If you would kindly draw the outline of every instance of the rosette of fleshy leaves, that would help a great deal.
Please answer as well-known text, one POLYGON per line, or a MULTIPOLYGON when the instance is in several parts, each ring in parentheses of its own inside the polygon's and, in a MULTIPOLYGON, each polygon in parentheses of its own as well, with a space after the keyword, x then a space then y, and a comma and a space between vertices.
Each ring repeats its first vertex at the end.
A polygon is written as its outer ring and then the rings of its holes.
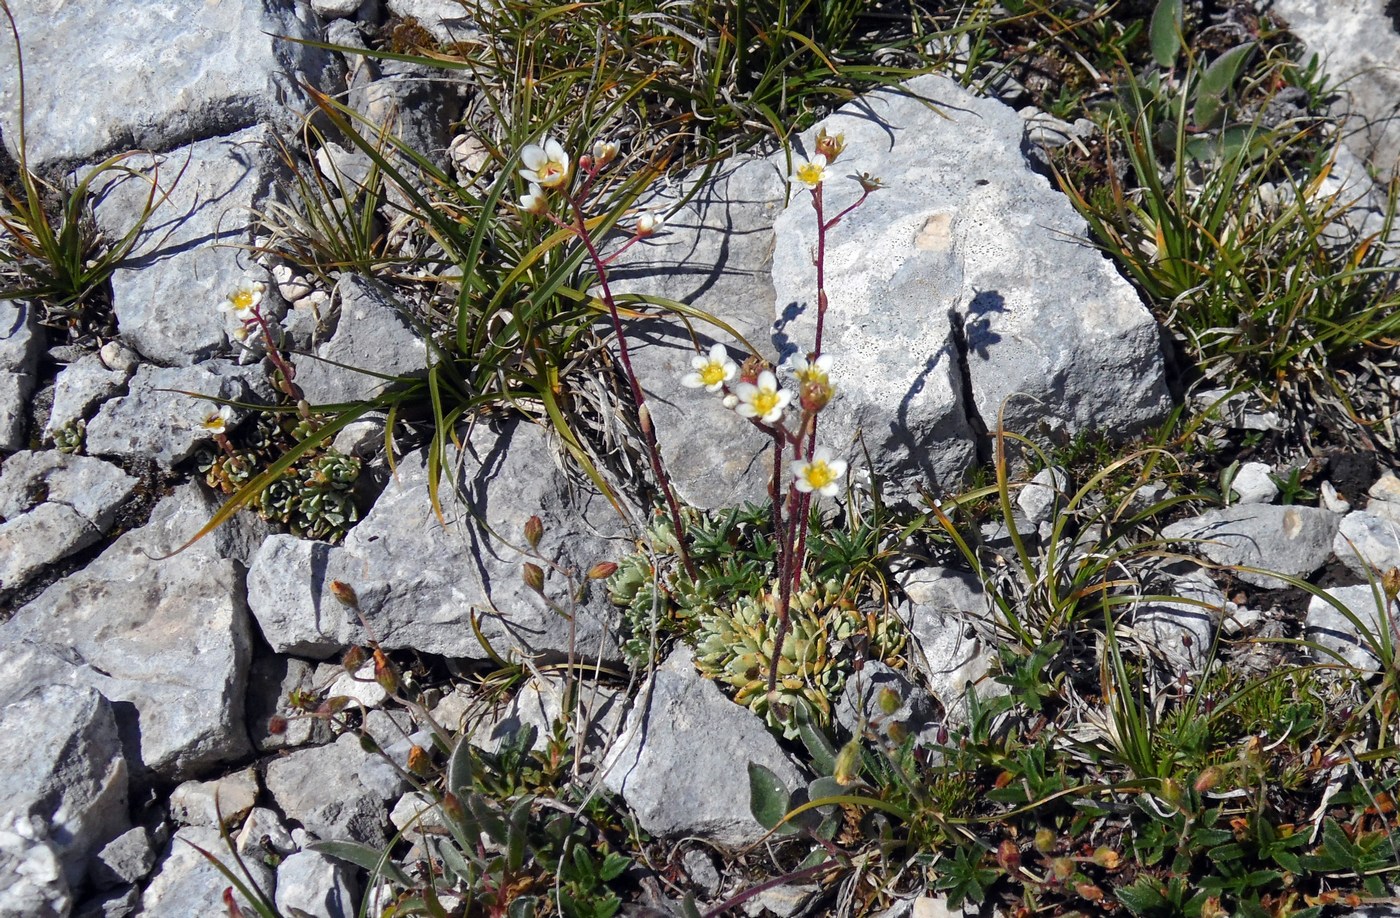
POLYGON ((360 473, 360 460, 331 450, 313 459, 303 467, 292 470, 263 489, 258 498, 258 511, 264 518, 282 523, 298 536, 337 543, 359 518, 352 489, 360 473))
POLYGON ((778 662, 776 686, 771 698, 767 686, 778 627, 777 598, 771 591, 755 597, 744 597, 732 605, 716 606, 699 618, 695 656, 696 666, 703 674, 735 689, 734 701, 744 704, 789 738, 796 738, 798 728, 790 713, 799 699, 808 703, 819 725, 829 725, 834 705, 854 667, 853 637, 862 634, 868 636, 868 656, 898 666, 906 637, 902 623, 895 617, 861 613, 835 580, 818 583, 808 581, 791 597, 789 611, 790 628, 778 662))

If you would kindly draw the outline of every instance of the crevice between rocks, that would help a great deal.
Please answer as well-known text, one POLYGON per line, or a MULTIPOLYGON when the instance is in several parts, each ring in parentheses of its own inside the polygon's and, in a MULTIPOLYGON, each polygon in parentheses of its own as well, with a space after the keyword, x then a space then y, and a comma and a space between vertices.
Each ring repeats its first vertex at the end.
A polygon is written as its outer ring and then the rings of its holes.
POLYGON ((977 464, 985 466, 992 460, 992 444, 988 428, 977 407, 974 396, 968 357, 968 344, 963 316, 954 308, 949 308, 947 315, 950 326, 950 339, 953 344, 964 416, 972 432, 977 464))

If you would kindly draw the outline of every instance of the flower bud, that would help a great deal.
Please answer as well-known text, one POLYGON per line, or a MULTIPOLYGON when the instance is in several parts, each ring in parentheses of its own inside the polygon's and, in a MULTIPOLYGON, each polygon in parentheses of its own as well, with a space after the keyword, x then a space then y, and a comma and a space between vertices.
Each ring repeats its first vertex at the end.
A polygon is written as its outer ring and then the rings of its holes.
POLYGON ((329 585, 330 590, 334 598, 342 604, 351 608, 358 608, 358 598, 355 590, 348 584, 339 580, 332 580, 329 585))
POLYGON ((452 821, 459 824, 464 822, 467 814, 462 802, 455 794, 448 792, 443 794, 439 804, 443 813, 452 821))
POLYGON ((1120 863, 1120 856, 1118 852, 1105 846, 1101 846, 1096 848, 1093 854, 1092 859, 1095 864, 1105 869, 1112 870, 1118 867, 1120 863))
POLYGON ((872 192, 883 188, 884 184, 882 180, 867 173, 861 173, 857 179, 863 190, 867 192, 872 192))
POLYGON ((524 533, 526 541, 531 549, 537 548, 544 531, 542 522, 538 515, 532 515, 526 522, 524 526, 524 533))
POLYGON ((289 722, 287 718, 279 715, 273 715, 268 720, 266 729, 270 735, 281 735, 285 733, 288 728, 289 722))
POLYGON ((400 685, 400 681, 396 669, 381 650, 375 649, 374 654, 374 679, 388 694, 396 694, 400 685))
POLYGON ((995 857, 1000 867, 1009 874, 1017 871, 1021 864, 1021 854, 1017 845, 1009 839, 1003 839, 999 846, 995 857))
POLYGON ((841 748, 837 756, 833 772, 833 776, 837 783, 844 787, 855 783, 859 778, 861 766, 861 749, 859 739, 853 738, 841 748))
POLYGON ((887 716, 893 715, 899 708, 902 702, 898 692, 891 688, 886 687, 881 690, 877 696, 878 707, 883 714, 887 716))
POLYGON ((818 130, 815 147, 816 152, 826 157, 828 162, 834 162, 845 149, 845 140, 843 132, 833 136, 829 134, 824 126, 818 130))
POLYGON ((908 736, 908 731, 904 724, 897 722, 890 722, 885 729, 886 734, 890 741, 897 745, 903 743, 908 736))
POLYGON ((1210 766, 1203 770, 1198 777, 1193 786, 1196 793, 1205 793, 1215 788, 1220 782, 1223 776, 1222 770, 1218 767, 1214 766, 1210 766))
POLYGON ((1036 850, 1042 854, 1049 854, 1055 848, 1056 838, 1055 833, 1050 828, 1042 828, 1036 831, 1033 844, 1036 850))
POLYGON ((1093 902, 1097 902, 1103 899, 1105 894, 1101 888, 1091 883, 1080 883, 1075 885, 1075 892, 1083 899, 1093 902))
POLYGON ((834 387, 828 382, 817 380, 810 380, 802 383, 799 389, 799 403, 805 411, 814 412, 819 411, 827 405, 834 394, 834 387))
POLYGON ((347 673, 353 674, 357 673, 363 664, 369 657, 363 648, 357 645, 348 649, 342 658, 342 666, 347 673))
POLYGON ((535 592, 542 595, 544 590, 544 572, 539 566, 531 562, 524 562, 522 569, 522 579, 526 586, 535 592))
POLYGON ((608 578, 615 574, 618 569, 618 565, 613 562, 599 562, 590 568, 586 575, 588 580, 603 580, 608 578))
POLYGON ((648 211, 638 216, 635 232, 638 237, 646 237, 652 235, 663 227, 665 222, 664 216, 660 213, 648 211))
POLYGON ((431 773, 433 769, 431 758, 424 748, 416 744, 410 744, 407 760, 407 767, 409 772, 420 777, 425 777, 431 773))
POLYGON ((1175 807, 1180 803, 1182 796, 1182 790, 1178 782, 1170 778, 1166 778, 1161 781, 1160 785, 1159 796, 1169 804, 1175 807))
POLYGON ((744 360, 740 367, 739 381, 753 384, 757 383, 760 375, 766 368, 766 364, 761 358, 751 355, 744 360))
POLYGON ((1059 857, 1051 860, 1050 865, 1050 870, 1053 877, 1062 882, 1069 879, 1075 873, 1075 865, 1073 860, 1067 857, 1059 857))
POLYGON ((1383 591, 1388 600, 1394 602, 1400 593, 1400 568, 1390 567, 1382 576, 1381 580, 1383 591))

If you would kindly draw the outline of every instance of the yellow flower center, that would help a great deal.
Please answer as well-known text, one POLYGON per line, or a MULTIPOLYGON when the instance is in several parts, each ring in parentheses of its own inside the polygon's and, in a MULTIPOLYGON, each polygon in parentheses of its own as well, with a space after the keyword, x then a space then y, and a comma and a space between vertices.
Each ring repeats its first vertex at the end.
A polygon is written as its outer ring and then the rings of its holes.
POLYGON ((813 490, 819 490, 835 481, 837 477, 826 461, 814 461, 804 469, 803 476, 808 483, 812 486, 813 490))
POLYGON ((229 298, 235 310, 242 312, 250 310, 253 306, 254 294, 252 290, 239 290, 233 294, 229 298))
POLYGON ((709 362, 699 372, 699 376, 702 382, 707 386, 716 385, 723 382, 725 374, 724 366, 720 363, 716 362, 709 362))
POLYGON ((779 400, 776 390, 761 390, 754 395, 752 402, 753 407, 757 415, 761 417, 766 416, 778 406, 779 400))
POLYGON ((823 179, 824 167, 818 163, 808 162, 798 167, 796 174, 800 181, 810 186, 815 186, 821 183, 823 179))
POLYGON ((555 188, 562 184, 566 178, 566 174, 563 164, 553 161, 549 161, 538 170, 539 184, 545 188, 555 188))
POLYGON ((225 427, 223 417, 219 414, 215 413, 208 416, 203 420, 203 428, 213 431, 221 430, 225 427))

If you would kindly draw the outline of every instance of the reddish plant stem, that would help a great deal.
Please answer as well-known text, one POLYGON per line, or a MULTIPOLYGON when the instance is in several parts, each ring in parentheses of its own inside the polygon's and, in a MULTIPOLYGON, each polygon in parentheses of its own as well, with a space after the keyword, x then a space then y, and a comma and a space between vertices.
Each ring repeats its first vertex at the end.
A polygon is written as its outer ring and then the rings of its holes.
POLYGON ((636 406, 653 473, 662 492, 672 521, 681 562, 688 576, 695 582, 700 577, 688 550, 687 540, 679 505, 662 462, 645 397, 630 359, 630 354, 617 306, 609 286, 607 270, 587 229, 585 217, 578 199, 569 197, 575 220, 574 230, 584 245, 598 273, 600 286, 612 323, 618 347, 619 357, 636 406))

